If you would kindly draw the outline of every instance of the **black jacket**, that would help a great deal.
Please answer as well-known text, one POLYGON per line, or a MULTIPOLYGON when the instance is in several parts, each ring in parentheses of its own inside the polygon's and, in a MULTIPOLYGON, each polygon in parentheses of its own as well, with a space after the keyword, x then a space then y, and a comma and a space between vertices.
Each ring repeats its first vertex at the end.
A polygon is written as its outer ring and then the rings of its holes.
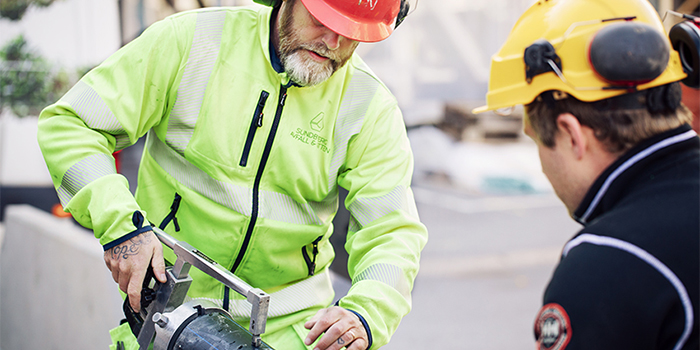
POLYGON ((691 128, 686 125, 646 140, 622 156, 601 174, 589 190, 573 217, 585 227, 564 247, 561 259, 544 294, 543 306, 535 322, 535 333, 540 349, 699 349, 698 325, 700 262, 700 140, 691 128))

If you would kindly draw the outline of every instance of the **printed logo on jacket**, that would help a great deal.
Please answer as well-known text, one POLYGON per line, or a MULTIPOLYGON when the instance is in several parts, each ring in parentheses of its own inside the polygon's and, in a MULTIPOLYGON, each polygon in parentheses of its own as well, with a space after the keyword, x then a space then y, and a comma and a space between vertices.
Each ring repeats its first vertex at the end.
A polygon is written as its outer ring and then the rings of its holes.
POLYGON ((328 144, 328 139, 327 139, 319 134, 324 128, 324 112, 321 112, 312 119, 309 123, 309 130, 307 129, 298 128, 290 133, 291 137, 298 141, 317 148, 319 150, 327 154, 330 152, 330 148, 328 144))

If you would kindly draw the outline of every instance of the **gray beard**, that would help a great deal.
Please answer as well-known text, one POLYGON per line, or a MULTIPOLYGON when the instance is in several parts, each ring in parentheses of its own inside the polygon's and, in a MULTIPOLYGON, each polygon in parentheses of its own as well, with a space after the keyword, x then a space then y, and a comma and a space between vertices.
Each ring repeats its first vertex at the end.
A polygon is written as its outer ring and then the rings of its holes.
POLYGON ((288 55, 285 55, 281 60, 286 72, 292 81, 301 86, 312 86, 323 82, 329 78, 334 72, 333 66, 328 62, 323 63, 313 62, 310 58, 302 56, 307 54, 301 50, 297 50, 288 55))

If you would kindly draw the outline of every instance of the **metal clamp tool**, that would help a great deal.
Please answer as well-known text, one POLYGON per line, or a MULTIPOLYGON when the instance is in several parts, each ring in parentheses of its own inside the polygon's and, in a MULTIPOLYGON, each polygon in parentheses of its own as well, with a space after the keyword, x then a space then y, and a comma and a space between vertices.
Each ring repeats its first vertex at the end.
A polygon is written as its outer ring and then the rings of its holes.
MULTIPOLYGON (((166 268, 167 283, 155 283, 149 298, 153 300, 142 309, 138 316, 143 320, 136 328, 132 325, 132 332, 137 333, 137 338, 140 349, 147 350, 155 335, 154 349, 172 349, 178 340, 174 338, 183 337, 183 331, 186 327, 190 331, 196 327, 188 327, 188 324, 199 317, 203 320, 205 315, 214 316, 209 323, 216 323, 219 333, 222 327, 232 329, 227 333, 238 334, 245 330, 232 320, 227 311, 217 308, 203 308, 208 305, 212 306, 211 302, 200 303, 197 299, 184 304, 183 303, 192 280, 188 273, 192 265, 222 283, 246 298, 252 305, 249 330, 253 342, 244 345, 257 349, 273 349, 262 341, 260 336, 265 332, 270 296, 259 288, 254 288, 204 254, 185 242, 178 241, 157 227, 152 227, 153 231, 162 243, 171 248, 177 257, 174 265, 166 268), (173 327, 173 320, 180 322, 173 327), (159 331, 166 336, 158 336, 159 331)), ((128 299, 124 306, 129 320, 127 309, 128 299)), ((237 349, 242 349, 242 345, 237 345, 237 349)), ((228 339, 225 343, 232 343, 228 339)))

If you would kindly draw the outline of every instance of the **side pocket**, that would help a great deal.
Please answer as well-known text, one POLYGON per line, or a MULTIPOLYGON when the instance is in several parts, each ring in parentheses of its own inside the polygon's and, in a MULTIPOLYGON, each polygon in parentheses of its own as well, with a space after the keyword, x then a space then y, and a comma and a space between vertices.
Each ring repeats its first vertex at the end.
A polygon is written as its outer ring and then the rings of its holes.
POLYGON ((315 261, 318 254, 318 244, 324 236, 320 236, 311 243, 312 247, 312 257, 310 257, 307 249, 308 245, 301 248, 304 259, 307 265, 308 271, 308 276, 313 276, 315 273, 316 264, 315 261))

